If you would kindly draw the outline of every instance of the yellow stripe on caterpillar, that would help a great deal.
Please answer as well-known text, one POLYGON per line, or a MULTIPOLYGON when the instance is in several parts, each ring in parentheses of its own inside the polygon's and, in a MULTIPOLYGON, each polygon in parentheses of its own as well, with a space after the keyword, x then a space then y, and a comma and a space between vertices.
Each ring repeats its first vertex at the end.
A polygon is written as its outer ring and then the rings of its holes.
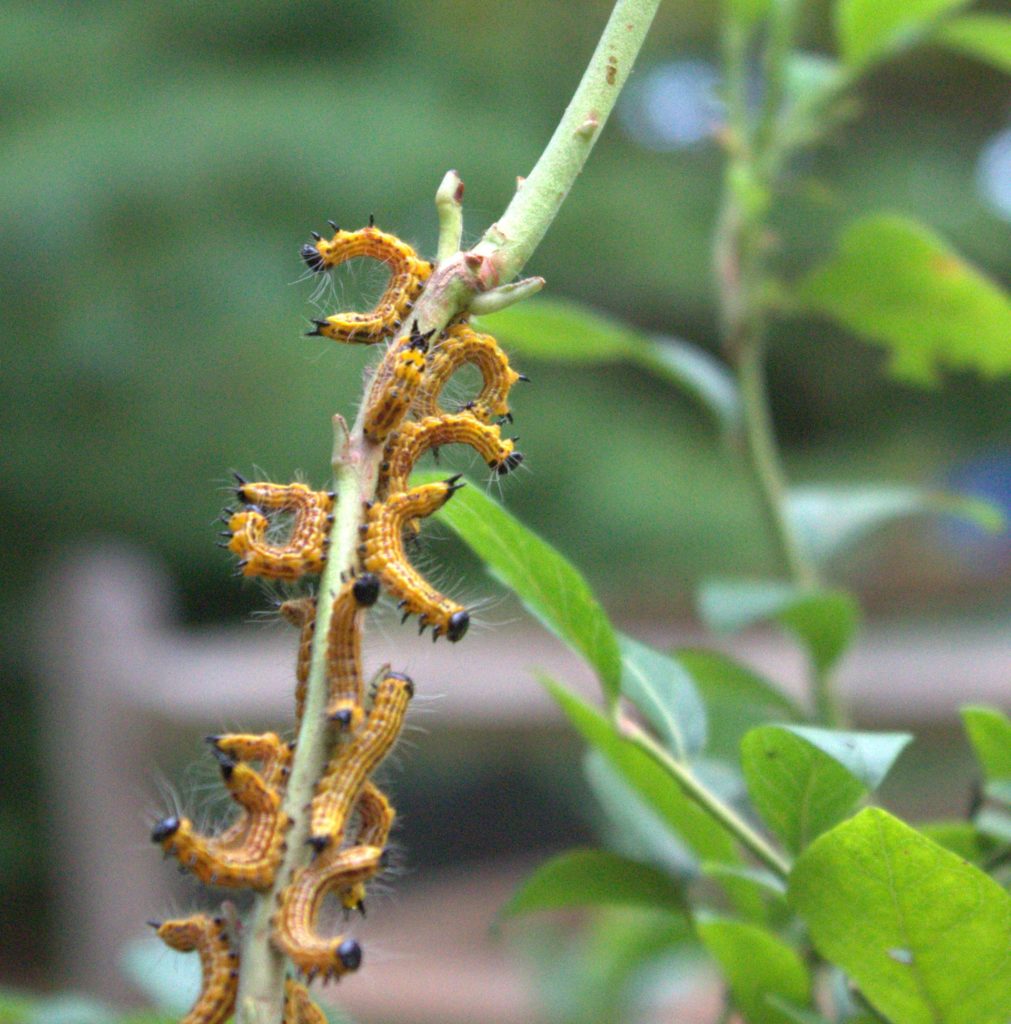
POLYGON ((282 617, 291 624, 300 629, 299 647, 296 664, 295 715, 296 725, 300 724, 304 709, 311 658, 312 641, 315 629, 316 599, 312 597, 303 597, 282 602, 278 609, 282 617))
POLYGON ((424 376, 429 340, 434 331, 423 335, 419 333, 416 321, 410 334, 399 338, 391 347, 377 369, 367 394, 363 424, 363 431, 366 437, 375 444, 382 443, 401 422, 410 409, 424 376))
POLYGON ((328 1024, 328 1019, 324 1013, 312 1000, 305 986, 291 978, 287 978, 285 984, 285 998, 282 1024, 328 1024))
POLYGON ((372 259, 385 264, 390 273, 389 282, 375 307, 366 313, 342 312, 314 321, 316 328, 308 334, 325 336, 341 342, 370 344, 378 342, 396 332, 412 308, 432 270, 432 264, 418 257, 411 247, 393 235, 385 233, 371 226, 352 232, 337 229, 332 239, 315 238, 314 242, 303 246, 301 252, 302 258, 313 272, 320 273, 356 258, 372 259))
POLYGON ((407 559, 404 548, 404 528, 415 519, 424 518, 436 511, 462 486, 458 476, 446 481, 424 485, 393 494, 384 501, 373 504, 368 513, 367 523, 361 527, 364 539, 358 550, 365 569, 378 575, 384 587, 397 597, 405 619, 411 614, 421 615, 420 628, 432 627, 434 640, 445 634, 452 643, 462 638, 469 626, 469 613, 459 604, 447 598, 433 588, 407 559))
POLYGON ((326 657, 326 672, 329 690, 327 716, 340 730, 351 733, 358 729, 362 719, 363 688, 361 665, 361 621, 365 610, 378 600, 380 589, 379 579, 374 574, 364 573, 345 584, 334 600, 327 640, 326 657))
POLYGON ((204 914, 197 914, 190 917, 158 922, 148 922, 156 931, 157 936, 171 948, 183 952, 197 951, 201 959, 202 977, 201 990, 193 1007, 180 1024, 224 1024, 234 1013, 239 976, 239 953, 231 946, 224 917, 214 917, 204 914))

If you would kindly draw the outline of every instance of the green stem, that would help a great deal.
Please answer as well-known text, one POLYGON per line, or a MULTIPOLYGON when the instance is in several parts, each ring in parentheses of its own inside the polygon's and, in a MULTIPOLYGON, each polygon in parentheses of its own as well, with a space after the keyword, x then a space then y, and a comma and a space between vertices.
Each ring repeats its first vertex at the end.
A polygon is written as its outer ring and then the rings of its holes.
MULTIPOLYGON (((661 0, 617 0, 600 42, 567 111, 539 161, 497 224, 490 227, 474 253, 451 252, 459 246, 461 182, 448 174, 436 199, 440 218, 439 264, 411 313, 421 331, 440 330, 475 297, 516 277, 542 238, 583 165, 629 73, 661 0)), ((304 811, 331 755, 334 741, 327 720, 326 640, 332 609, 330 598, 340 589, 342 576, 353 570, 366 503, 374 498, 383 447, 371 444, 362 433, 363 402, 350 432, 341 417, 335 417, 334 484, 338 500, 326 567, 321 579, 304 712, 283 808, 293 821, 272 889, 258 895, 245 932, 236 1024, 276 1024, 282 1017, 285 959, 273 949, 269 933, 278 895, 296 869, 308 862, 308 821, 304 811)))
POLYGON ((620 727, 622 734, 646 753, 674 778, 686 795, 718 822, 762 863, 779 877, 786 880, 791 869, 791 864, 731 808, 705 787, 692 772, 688 766, 674 758, 671 754, 637 724, 628 720, 622 720, 620 727))

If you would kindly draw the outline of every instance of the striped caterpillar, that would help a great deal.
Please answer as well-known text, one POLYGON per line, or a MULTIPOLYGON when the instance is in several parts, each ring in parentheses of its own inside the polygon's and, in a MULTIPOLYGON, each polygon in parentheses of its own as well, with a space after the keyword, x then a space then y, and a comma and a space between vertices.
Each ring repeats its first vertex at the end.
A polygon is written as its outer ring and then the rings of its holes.
POLYGON ((327 1017, 319 1007, 312 1001, 306 988, 293 979, 287 978, 285 984, 285 997, 282 1024, 328 1024, 327 1017))
POLYGON ((207 837, 197 832, 189 818, 169 816, 156 823, 151 833, 152 841, 161 845, 164 852, 175 856, 180 864, 206 884, 235 888, 265 889, 271 885, 284 847, 284 835, 290 822, 280 807, 282 781, 287 770, 286 764, 267 769, 277 778, 274 786, 268 785, 263 776, 248 765, 234 759, 215 744, 212 749, 218 759, 224 780, 232 798, 244 809, 240 819, 217 836, 207 837))
MULTIPOLYGON (((414 693, 413 681, 400 673, 386 673, 377 686, 374 700, 363 727, 350 742, 340 747, 320 780, 310 807, 310 843, 318 853, 330 846, 339 846, 352 808, 358 799, 363 785, 392 747, 400 733, 408 704, 414 693)), ((386 812, 368 811, 368 801, 377 802, 372 793, 366 800, 366 814, 371 816, 365 828, 371 828, 373 818, 386 816, 386 812)))
POLYGON ((399 329, 432 271, 432 264, 418 257, 411 247, 399 239, 374 227, 370 217, 370 226, 353 232, 343 231, 331 221, 335 234, 329 242, 313 231, 313 243, 304 245, 301 251, 302 258, 312 272, 321 273, 355 258, 366 258, 376 260, 386 265, 391 274, 386 288, 375 307, 367 313, 340 312, 321 320, 314 320, 315 329, 308 334, 324 336, 340 342, 374 344, 399 329))
POLYGON ((404 423, 388 444, 380 468, 380 479, 377 492, 381 497, 407 490, 409 477, 418 459, 428 450, 451 444, 465 444, 475 449, 490 467, 500 475, 506 474, 519 466, 523 459, 522 453, 515 451, 513 439, 501 439, 499 428, 479 421, 468 412, 427 417, 417 422, 404 423))
POLYGON ((295 711, 296 725, 300 724, 303 716, 311 658, 311 647, 315 629, 316 607, 316 599, 311 596, 284 601, 279 606, 278 611, 286 621, 300 629, 300 635, 296 669, 295 711))
POLYGON ((361 626, 363 610, 376 602, 379 596, 379 579, 374 574, 364 573, 344 585, 334 600, 327 641, 326 653, 329 694, 326 717, 345 732, 354 732, 362 721, 361 626))
POLYGON ((459 476, 445 481, 421 486, 394 494, 382 502, 373 504, 369 510, 367 523, 362 527, 363 541, 358 550, 365 568, 378 575, 384 585, 399 601, 405 620, 411 613, 420 615, 420 630, 431 625, 434 639, 445 634, 452 643, 461 639, 469 627, 469 614, 463 607, 440 594, 414 568, 406 558, 403 538, 405 525, 414 519, 426 517, 439 509, 463 485, 458 483, 459 476))
POLYGON ((270 483, 250 483, 237 476, 236 494, 248 507, 234 513, 226 509, 228 528, 222 535, 228 538, 227 547, 240 558, 238 565, 242 575, 288 580, 295 580, 306 574, 317 574, 323 570, 335 496, 332 492, 314 492, 301 483, 278 485, 270 483), (272 514, 283 513, 290 514, 295 518, 286 544, 271 544, 267 538, 270 521, 264 510, 272 514))
POLYGON ((194 1005, 180 1024, 224 1024, 234 1013, 239 974, 238 968, 239 956, 230 943, 224 917, 198 914, 187 918, 148 922, 156 931, 157 936, 170 947, 181 952, 197 951, 201 959, 202 975, 201 991, 194 1005))
POLYGON ((426 367, 425 355, 433 332, 423 335, 419 333, 416 321, 410 335, 396 341, 378 367, 366 399, 366 409, 363 424, 363 434, 374 443, 382 443, 406 416, 422 383, 426 367))
POLYGON ((414 412, 420 418, 445 415, 447 411, 439 405, 440 394, 452 376, 464 365, 474 365, 482 376, 482 388, 475 398, 463 407, 484 423, 494 418, 511 422, 512 416, 508 402, 509 391, 517 381, 529 379, 511 369, 508 358, 491 335, 477 333, 465 320, 450 325, 430 355, 425 376, 414 405, 414 412))

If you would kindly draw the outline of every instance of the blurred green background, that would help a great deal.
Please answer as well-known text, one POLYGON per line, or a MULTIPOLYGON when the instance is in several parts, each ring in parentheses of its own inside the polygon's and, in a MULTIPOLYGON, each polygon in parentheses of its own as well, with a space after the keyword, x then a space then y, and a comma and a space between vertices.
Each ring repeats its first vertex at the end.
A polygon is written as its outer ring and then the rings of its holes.
MULTIPOLYGON (((7 761, 0 817, 0 898, 9 918, 38 923, 47 901, 36 786, 39 753, 30 652, 35 586, 54 550, 100 535, 117 534, 150 548, 170 564, 191 621, 237 619, 262 604, 262 594, 234 584, 228 555, 212 547, 228 470, 261 468, 274 480, 326 478, 332 411, 353 413, 368 352, 301 336, 310 317, 321 315, 297 252, 311 229, 365 224, 368 215, 430 256, 435 244, 434 190, 450 166, 466 180, 466 240, 474 241, 510 199, 516 175, 528 173, 576 83, 611 5, 601 0, 480 4, 449 0, 94 2, 6 3, 0 13, 0 263, 5 281, 2 393, 5 580, 0 607, 10 640, 3 651, 2 715, 7 761)), ((505 482, 509 507, 577 562, 609 603, 632 612, 689 614, 691 585, 706 574, 768 572, 772 562, 742 463, 692 405, 638 370, 519 366, 536 380, 513 403, 529 472, 505 482)), ((550 295, 583 300, 648 330, 679 335, 715 352, 715 314, 709 255, 722 156, 712 142, 716 4, 668 0, 623 103, 528 271, 546 276, 550 295)), ((938 50, 924 50, 872 77, 854 123, 797 170, 782 204, 780 269, 789 276, 829 249, 840 225, 862 212, 888 207, 923 218, 996 279, 1010 285, 1011 146, 1007 84, 996 72, 938 50)), ((770 368, 776 421, 795 480, 953 481, 1006 501, 1011 485, 1011 404, 1006 383, 959 375, 926 392, 887 379, 883 355, 825 323, 794 323, 776 333, 770 368)), ((968 534, 903 530, 885 539, 841 573, 878 612, 992 608, 1007 599, 1011 559, 1006 536, 981 549, 968 534)), ((28 962, 44 963, 45 928, 4 929, 1 971, 20 979, 28 962)), ((352 307, 377 284, 368 274, 350 274, 323 303, 323 312, 352 307)), ((826 6, 808 4, 804 37, 814 51, 830 46, 826 6)))

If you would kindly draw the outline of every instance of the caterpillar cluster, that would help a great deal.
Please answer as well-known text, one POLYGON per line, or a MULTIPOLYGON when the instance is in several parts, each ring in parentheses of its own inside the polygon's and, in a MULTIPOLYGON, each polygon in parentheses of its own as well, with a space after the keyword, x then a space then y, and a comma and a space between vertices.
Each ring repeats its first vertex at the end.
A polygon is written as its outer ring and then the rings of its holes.
MULTIPOLYGON (((469 445, 498 474, 508 474, 523 461, 514 439, 501 436, 501 424, 512 421, 509 392, 520 379, 493 337, 479 333, 461 316, 441 332, 421 332, 409 315, 433 268, 402 241, 369 223, 353 233, 336 228, 330 240, 314 233, 301 258, 317 274, 356 258, 376 259, 390 270, 389 284, 374 309, 364 313, 342 312, 316 322, 312 333, 349 344, 389 343, 369 382, 360 419, 364 445, 372 445, 379 471, 374 500, 365 506, 355 564, 335 591, 283 600, 278 612, 299 631, 294 700, 296 726, 303 722, 313 650, 322 643, 327 688, 326 717, 331 753, 305 812, 311 859, 286 878, 278 877, 291 821, 282 808, 296 746, 275 733, 214 735, 206 738, 238 814, 216 834, 204 834, 185 816, 173 815, 156 822, 150 838, 207 886, 278 890, 271 923, 271 942, 308 981, 336 979, 359 968, 363 952, 355 938, 323 934, 320 911, 332 896, 347 914, 365 911, 366 886, 385 867, 387 842, 396 814, 372 776, 399 738, 415 686, 407 676, 384 667, 366 687, 363 675, 361 641, 364 618, 384 590, 395 598, 406 617, 417 614, 422 629, 458 642, 471 621, 467 609, 431 586, 409 561, 404 542, 462 486, 459 476, 413 488, 409 478, 420 456, 448 445, 469 445), (478 370, 482 387, 464 404, 450 409, 442 396, 451 378, 465 365, 478 370), (316 636, 317 621, 326 621, 326 636, 316 636)), ((236 474, 235 496, 240 506, 224 509, 223 545, 238 557, 238 575, 292 582, 324 572, 338 495, 296 483, 250 482, 236 474)), ((222 1024, 234 1013, 239 973, 236 938, 223 917, 197 916, 153 923, 160 938, 175 949, 199 952, 203 969, 202 991, 183 1024, 222 1024)), ((287 979, 283 1020, 289 1024, 323 1024, 325 1018, 301 983, 287 979)))

